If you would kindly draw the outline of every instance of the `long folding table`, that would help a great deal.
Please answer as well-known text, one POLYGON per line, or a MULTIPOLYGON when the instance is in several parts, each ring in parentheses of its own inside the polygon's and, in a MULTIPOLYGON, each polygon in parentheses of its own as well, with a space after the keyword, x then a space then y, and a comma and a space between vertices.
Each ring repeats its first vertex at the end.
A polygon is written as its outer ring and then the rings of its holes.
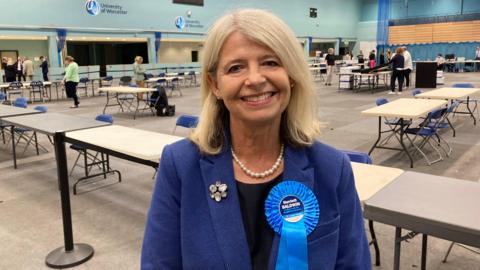
POLYGON ((145 88, 122 86, 118 86, 114 87, 102 87, 97 90, 107 93, 106 94, 106 98, 107 100, 103 110, 104 114, 107 108, 108 107, 115 106, 119 106, 122 112, 124 112, 123 104, 125 103, 121 101, 121 97, 118 95, 123 94, 130 95, 129 99, 136 100, 130 105, 136 104, 133 119, 135 119, 138 112, 142 110, 150 110, 154 115, 154 112, 148 101, 148 97, 150 93, 157 90, 154 88, 145 88), (141 99, 137 96, 145 93, 147 96, 147 98, 141 99), (140 103, 143 102, 144 106, 140 109, 140 103), (110 95, 113 94, 113 97, 110 95), (111 102, 113 99, 113 103, 111 102))
POLYGON ((410 167, 413 168, 413 159, 404 142, 405 132, 409 125, 406 121, 417 119, 426 115, 433 110, 446 105, 447 101, 443 100, 423 99, 400 98, 394 101, 362 111, 361 114, 364 116, 373 116, 378 117, 378 134, 377 139, 369 151, 370 155, 375 148, 387 149, 389 150, 404 151, 407 155, 410 161, 410 167), (391 130, 391 132, 398 132, 400 136, 394 136, 399 142, 402 148, 396 148, 378 145, 385 131, 382 131, 382 118, 385 117, 396 118, 398 123, 399 130, 391 130))
POLYGON ((480 213, 479 209, 480 201, 480 183, 457 179, 414 172, 405 172, 399 176, 392 182, 374 195, 364 203, 364 218, 396 227, 395 234, 394 270, 399 270, 400 260, 401 242, 409 239, 418 234, 422 234, 421 269, 426 269, 427 244, 428 235, 462 244, 480 248, 480 213), (413 231, 402 237, 402 229, 413 231))
MULTIPOLYGON (((480 92, 480 88, 463 88, 446 87, 438 89, 422 93, 415 96, 417 98, 438 99, 442 99, 454 102, 453 101, 461 99, 466 99, 467 112, 454 112, 457 114, 469 114, 472 118, 474 122, 474 125, 476 125, 476 118, 473 112, 470 107, 470 96, 479 92, 480 92)), ((477 107, 473 110, 478 109, 477 107)), ((455 129, 454 132, 455 135, 455 129)), ((453 125, 452 128, 453 130, 453 125)))
MULTIPOLYGON (((4 105, 0 104, 0 122, 5 118, 18 116, 36 114, 42 113, 43 112, 37 110, 26 108, 22 108, 8 105, 4 105)), ((12 144, 13 158, 14 166, 15 170, 17 168, 16 157, 14 131, 14 126, 9 126, 10 130, 12 144)), ((4 129, 7 127, 3 127, 1 131, 2 133, 2 138, 5 142, 5 138, 4 129)), ((38 153, 38 147, 37 149, 37 155, 38 153)))
MULTIPOLYGON (((362 205, 368 199, 391 182, 404 173, 403 170, 396 168, 380 166, 376 165, 351 162, 352 169, 354 174, 356 190, 362 205)), ((380 251, 372 220, 368 220, 369 231, 371 236, 371 240, 370 245, 373 245, 375 253, 375 265, 380 266, 380 251)))

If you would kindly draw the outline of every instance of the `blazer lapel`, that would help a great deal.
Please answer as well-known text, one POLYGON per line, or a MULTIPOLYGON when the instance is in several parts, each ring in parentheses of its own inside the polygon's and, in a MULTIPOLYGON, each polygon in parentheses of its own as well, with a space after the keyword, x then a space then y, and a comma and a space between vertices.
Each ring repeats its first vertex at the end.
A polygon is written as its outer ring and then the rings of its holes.
MULTIPOLYGON (((313 190, 314 186, 314 169, 311 165, 307 155, 307 148, 295 149, 286 145, 285 148, 284 164, 283 181, 287 180, 300 182, 308 187, 313 190)), ((274 270, 275 268, 280 240, 280 236, 276 232, 272 245, 269 262, 269 270, 274 270)))
POLYGON ((213 156, 205 156, 200 161, 200 165, 205 188, 205 195, 208 201, 210 213, 217 241, 220 248, 224 264, 226 269, 251 269, 251 262, 250 255, 243 224, 236 185, 233 172, 232 158, 230 151, 224 149, 220 154, 213 156), (215 184, 216 180, 227 185, 227 197, 218 202, 210 198, 209 186, 215 184))

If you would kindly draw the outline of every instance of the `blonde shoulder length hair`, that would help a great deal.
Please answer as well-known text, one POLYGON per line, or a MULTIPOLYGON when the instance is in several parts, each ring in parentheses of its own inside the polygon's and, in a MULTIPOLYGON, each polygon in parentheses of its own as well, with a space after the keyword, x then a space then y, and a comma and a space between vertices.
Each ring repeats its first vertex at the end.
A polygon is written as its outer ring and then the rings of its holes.
POLYGON ((203 105, 198 125, 190 135, 190 140, 197 145, 202 153, 213 155, 218 154, 225 145, 225 130, 229 122, 229 113, 223 102, 215 97, 208 79, 208 75, 215 77, 222 47, 228 37, 234 32, 238 32, 258 43, 271 49, 280 60, 290 79, 294 81, 294 85, 291 90, 291 96, 286 109, 282 115, 280 136, 283 141, 293 147, 303 147, 311 145, 320 132, 320 126, 317 116, 316 98, 313 88, 313 81, 301 45, 290 28, 278 17, 266 11, 253 9, 241 9, 225 15, 216 21, 209 31, 204 46, 204 53, 202 61, 201 99, 203 105))

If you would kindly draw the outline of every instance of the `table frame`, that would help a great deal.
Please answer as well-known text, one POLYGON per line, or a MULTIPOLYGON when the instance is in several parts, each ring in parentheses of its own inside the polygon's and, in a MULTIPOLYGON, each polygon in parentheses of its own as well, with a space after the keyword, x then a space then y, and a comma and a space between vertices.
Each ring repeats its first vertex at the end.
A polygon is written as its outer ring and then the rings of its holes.
MULTIPOLYGON (((150 110, 154 116, 156 114, 155 113, 152 106, 151 108, 149 104, 148 105, 149 95, 154 91, 148 92, 141 92, 146 95, 146 99, 142 99, 143 103, 144 101, 144 105, 141 109, 140 106, 140 100, 138 97, 138 93, 124 93, 120 92, 108 93, 111 91, 107 91, 103 90, 105 93, 106 91, 106 97, 107 101, 102 112, 104 114, 105 114, 107 107, 112 107, 119 106, 122 112, 124 112, 124 109, 122 105, 123 102, 120 102, 119 97, 120 94, 132 94, 136 104, 133 119, 135 120, 138 112, 146 110, 150 110), (114 103, 109 102, 114 99, 114 103), (113 97, 110 95, 113 94, 113 97)), ((100 91, 102 91, 101 88, 100 91)))

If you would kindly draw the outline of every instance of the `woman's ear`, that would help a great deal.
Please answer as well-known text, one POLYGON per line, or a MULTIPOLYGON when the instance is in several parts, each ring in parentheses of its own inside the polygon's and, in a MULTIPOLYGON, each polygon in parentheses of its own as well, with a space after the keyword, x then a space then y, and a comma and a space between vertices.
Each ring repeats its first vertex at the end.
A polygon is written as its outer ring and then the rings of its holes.
POLYGON ((213 75, 209 74, 208 75, 207 77, 208 83, 214 95, 219 99, 221 98, 220 93, 220 91, 218 87, 218 84, 216 79, 213 75))

